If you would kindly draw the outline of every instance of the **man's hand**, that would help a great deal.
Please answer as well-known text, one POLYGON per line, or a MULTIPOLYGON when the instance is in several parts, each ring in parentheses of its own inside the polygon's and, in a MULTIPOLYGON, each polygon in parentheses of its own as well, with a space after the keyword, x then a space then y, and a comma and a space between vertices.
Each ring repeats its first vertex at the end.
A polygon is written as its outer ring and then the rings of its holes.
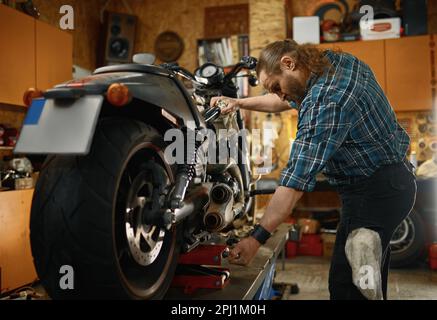
POLYGON ((229 256, 229 262, 233 264, 244 265, 248 265, 252 261, 258 250, 261 245, 255 238, 250 236, 243 239, 235 245, 235 247, 230 251, 229 256))
POLYGON ((219 97, 215 97, 211 98, 210 106, 212 107, 220 100, 224 101, 226 103, 226 107, 222 108, 221 110, 221 114, 225 114, 236 111, 239 107, 240 109, 240 103, 239 99, 230 98, 228 97, 221 96, 219 97))
MULTIPOLYGON (((303 192, 291 188, 280 186, 276 190, 268 205, 265 213, 259 222, 265 229, 271 233, 290 215, 296 203, 302 196, 303 192)), ((251 236, 245 238, 235 245, 235 246, 229 253, 229 262, 235 264, 246 265, 250 263, 261 245, 256 239, 251 236)))

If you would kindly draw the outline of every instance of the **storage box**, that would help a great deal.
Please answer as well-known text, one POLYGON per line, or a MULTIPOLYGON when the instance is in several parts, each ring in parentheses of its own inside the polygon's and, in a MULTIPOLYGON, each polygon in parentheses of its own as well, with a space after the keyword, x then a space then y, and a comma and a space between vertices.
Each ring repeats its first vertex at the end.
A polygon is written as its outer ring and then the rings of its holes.
POLYGON ((437 243, 433 243, 435 244, 430 245, 429 252, 429 264, 431 269, 433 270, 437 270, 437 243))
POLYGON ((400 37, 401 19, 399 18, 388 18, 386 19, 378 19, 365 21, 365 20, 360 21, 360 31, 362 40, 374 40, 385 39, 398 38, 400 37))
POLYGON ((297 253, 298 255, 305 256, 322 256, 323 254, 323 243, 322 243, 320 235, 316 234, 303 234, 298 246, 297 253))
POLYGON ((32 189, 34 186, 34 179, 31 177, 27 177, 29 178, 21 178, 15 179, 14 184, 15 182, 15 190, 32 189))
POLYGON ((304 17, 293 17, 293 39, 299 44, 309 43, 316 44, 320 44, 320 20, 318 16, 308 16, 304 17))
POLYGON ((298 224, 300 228, 301 233, 304 234, 316 234, 318 233, 320 228, 320 224, 319 221, 312 219, 298 219, 298 224))
POLYGON ((323 233, 321 236, 323 244, 323 256, 326 257, 332 257, 335 243, 336 235, 337 234, 323 233))
POLYGON ((297 255, 298 243, 294 241, 287 241, 286 246, 286 257, 288 258, 292 258, 296 256, 297 255))

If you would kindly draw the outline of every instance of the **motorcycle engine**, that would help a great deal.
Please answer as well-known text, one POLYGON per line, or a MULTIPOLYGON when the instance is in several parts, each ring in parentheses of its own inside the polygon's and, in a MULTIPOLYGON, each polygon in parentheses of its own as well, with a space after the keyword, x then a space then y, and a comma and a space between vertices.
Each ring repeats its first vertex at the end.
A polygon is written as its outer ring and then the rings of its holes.
POLYGON ((210 202, 203 219, 204 224, 207 230, 211 232, 218 232, 230 226, 236 217, 240 215, 244 210, 245 205, 244 198, 244 190, 243 181, 240 169, 237 164, 238 158, 238 139, 240 131, 237 122, 235 113, 230 113, 221 116, 212 123, 216 136, 216 144, 219 155, 216 159, 216 163, 207 165, 207 173, 210 179, 213 184, 210 190, 210 202), (220 153, 220 148, 226 148, 226 159, 220 153))

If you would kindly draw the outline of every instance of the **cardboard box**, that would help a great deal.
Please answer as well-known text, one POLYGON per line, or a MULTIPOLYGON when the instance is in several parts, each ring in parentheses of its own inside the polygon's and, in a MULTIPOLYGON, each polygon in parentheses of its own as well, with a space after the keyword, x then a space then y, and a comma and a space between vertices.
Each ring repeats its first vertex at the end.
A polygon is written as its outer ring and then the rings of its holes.
POLYGON ((316 44, 320 44, 320 18, 317 16, 307 16, 303 17, 293 17, 293 39, 299 44, 309 43, 316 44))
POLYGON ((19 190, 30 189, 34 188, 34 179, 31 177, 27 177, 29 178, 21 178, 15 179, 14 184, 15 182, 15 190, 19 190))
POLYGON ((301 218, 303 219, 298 219, 298 226, 299 224, 301 234, 316 234, 318 233, 320 228, 320 224, 318 220, 312 219, 305 219, 301 218))
POLYGON ((378 19, 365 21, 365 20, 360 21, 360 31, 362 40, 376 40, 385 39, 400 38, 401 18, 388 18, 386 19, 378 19))

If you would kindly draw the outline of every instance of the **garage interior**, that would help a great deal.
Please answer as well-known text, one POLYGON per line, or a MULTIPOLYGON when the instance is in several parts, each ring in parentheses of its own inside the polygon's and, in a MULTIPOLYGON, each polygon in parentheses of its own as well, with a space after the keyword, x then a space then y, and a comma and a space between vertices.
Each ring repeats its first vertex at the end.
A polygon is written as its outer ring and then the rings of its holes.
MULTIPOLYGON (((176 3, 170 0, 67 0, 0 0, 0 178, 0 300, 40 300, 69 298, 66 290, 52 290, 38 276, 55 267, 60 287, 70 269, 60 269, 54 264, 68 265, 76 260, 87 259, 74 274, 79 278, 99 258, 99 250, 111 252, 112 248, 92 246, 93 237, 98 236, 107 221, 95 226, 95 221, 84 215, 74 220, 82 206, 93 212, 87 201, 73 200, 85 194, 94 196, 94 202, 119 202, 106 195, 113 175, 111 161, 120 156, 118 147, 98 158, 86 170, 80 159, 86 154, 78 155, 76 168, 67 156, 54 158, 34 150, 31 137, 38 137, 40 131, 24 131, 39 122, 32 111, 37 98, 50 97, 50 89, 69 80, 68 85, 52 92, 52 100, 82 100, 85 87, 124 72, 138 82, 144 81, 144 90, 154 98, 146 103, 160 106, 159 121, 155 111, 133 111, 128 115, 149 117, 160 134, 171 124, 186 119, 168 106, 177 95, 174 83, 171 92, 162 96, 153 92, 164 89, 173 78, 155 66, 174 63, 199 76, 205 63, 214 63, 230 73, 244 55, 257 58, 267 44, 288 38, 326 50, 336 50, 352 54, 369 65, 411 141, 407 157, 416 168, 417 192, 415 205, 409 216, 400 224, 391 241, 391 261, 388 285, 388 300, 437 300, 437 115, 437 0, 396 0, 390 1, 326 0, 181 0, 176 3), (33 212, 46 207, 72 221, 71 229, 37 227, 37 215, 33 212), (53 259, 50 266, 41 260, 73 240, 77 239, 77 246, 71 246, 75 258, 53 259), (374 9, 376 27, 365 30, 359 28, 363 5, 374 9), (147 66, 131 67, 136 53, 152 53, 156 59, 153 63, 136 62, 147 66), (66 171, 58 175, 55 185, 45 169, 52 161, 66 171), (80 187, 58 190, 80 179, 73 177, 77 170, 82 175, 80 187), (76 223, 88 224, 94 228, 75 234, 76 223), (101 163, 108 174, 108 180, 94 169, 101 163), (53 241, 39 245, 38 231, 53 241), (96 181, 108 181, 101 194, 95 187, 96 181), (82 237, 87 237, 92 251, 81 253, 87 246, 82 237), (50 238, 50 234, 69 233, 63 238, 50 238), (143 71, 157 81, 148 83, 143 71), (85 173, 91 182, 85 187, 85 173), (42 189, 35 193, 38 182, 42 189)), ((159 281, 163 289, 156 294, 161 299, 216 300, 329 300, 328 276, 342 205, 337 191, 322 174, 318 175, 315 191, 304 194, 289 217, 260 249, 248 267, 229 264, 225 250, 249 234, 264 213, 275 189, 282 170, 288 163, 291 147, 296 136, 299 118, 296 109, 280 113, 264 113, 240 109, 242 120, 249 132, 260 132, 259 140, 251 139, 250 179, 257 190, 247 190, 253 200, 228 226, 190 234, 192 242, 184 245, 173 269, 164 262, 154 269, 172 270, 159 281), (261 156, 265 150, 270 150, 271 162, 261 156)), ((49 151, 64 135, 62 131, 74 132, 65 145, 89 146, 82 132, 94 132, 97 118, 75 119, 67 113, 49 127, 56 131, 41 144, 49 151)), ((251 60, 246 60, 244 70, 252 68, 252 72, 235 78, 239 98, 265 94, 261 85, 257 85, 251 60)), ((132 123, 118 121, 104 123, 104 138, 118 140, 115 132, 125 124, 124 134, 130 139, 136 138, 132 123)), ((118 109, 107 90, 95 112, 96 118, 101 106, 106 117, 124 115, 123 102, 118 109)), ((168 175, 155 161, 148 161, 148 173, 137 192, 168 175)), ((159 260, 152 249, 147 255, 133 245, 129 245, 131 258, 143 267, 153 265, 159 260)), ((137 286, 150 281, 136 274, 140 268, 127 274, 137 286)), ((236 190, 227 185, 221 189, 214 185, 212 189, 218 198, 236 190)), ((188 194, 193 210, 200 210, 194 201, 205 196, 201 191, 188 194)), ((221 220, 209 210, 210 215, 202 221, 219 225, 221 220)), ((89 294, 78 298, 103 298, 87 291, 88 283, 82 283, 80 289, 89 294)), ((138 227, 138 236, 147 232, 155 233, 155 228, 138 227)), ((193 90, 193 83, 180 76, 179 82, 193 90)), ((90 279, 113 271, 106 271, 88 275, 90 279)), ((128 188, 138 182, 129 176, 128 188)), ((167 231, 162 229, 157 236, 162 240, 167 231)), ((114 236, 114 250, 118 250, 118 240, 114 236)), ((117 284, 107 284, 115 293, 117 284)), ((121 294, 117 298, 129 298, 133 296, 121 294)), ((137 235, 134 230, 131 238, 135 242, 137 235)))

